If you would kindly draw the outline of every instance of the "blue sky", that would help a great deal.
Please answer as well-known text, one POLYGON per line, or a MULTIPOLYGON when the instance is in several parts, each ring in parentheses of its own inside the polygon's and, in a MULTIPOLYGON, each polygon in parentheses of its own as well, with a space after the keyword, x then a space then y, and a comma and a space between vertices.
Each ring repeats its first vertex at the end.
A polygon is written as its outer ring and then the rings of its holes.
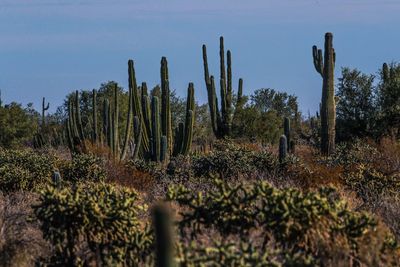
POLYGON ((269 87, 295 94, 299 97, 301 109, 305 112, 309 109, 313 112, 318 108, 321 92, 321 79, 312 66, 311 46, 315 44, 322 47, 325 32, 330 31, 334 33, 334 44, 337 55, 337 77, 341 66, 357 67, 364 72, 375 73, 385 61, 400 61, 400 31, 398 27, 400 20, 400 1, 396 0, 199 0, 146 0, 0 0, 0 86, 4 102, 16 101, 24 103, 33 102, 36 108, 40 108, 41 99, 44 95, 50 102, 52 112, 61 103, 65 95, 72 90, 98 88, 103 81, 114 80, 127 87, 127 59, 134 58, 138 82, 147 81, 151 87, 159 82, 159 63, 162 55, 168 58, 170 73, 170 84, 182 97, 186 92, 187 84, 191 81, 195 83, 196 99, 200 102, 206 102, 206 91, 203 78, 201 47, 203 43, 207 44, 211 72, 218 77, 218 39, 221 34, 225 37, 225 47, 232 50, 235 85, 239 77, 244 78, 244 90, 247 95, 257 88, 269 87))

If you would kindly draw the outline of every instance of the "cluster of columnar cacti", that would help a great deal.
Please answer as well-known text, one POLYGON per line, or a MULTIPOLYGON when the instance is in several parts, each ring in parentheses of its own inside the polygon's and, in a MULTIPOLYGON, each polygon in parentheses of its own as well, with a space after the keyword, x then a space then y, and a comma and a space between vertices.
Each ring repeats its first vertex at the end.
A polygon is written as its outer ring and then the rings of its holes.
POLYGON ((335 134, 336 112, 336 105, 334 87, 334 72, 336 55, 333 46, 333 37, 332 33, 326 33, 325 38, 325 46, 324 57, 322 50, 317 48, 317 46, 313 46, 312 53, 313 51, 313 60, 316 71, 323 77, 322 95, 320 108, 321 126, 321 152, 328 155, 334 151, 335 147, 335 134))
MULTIPOLYGON (((122 141, 122 146, 120 146, 119 121, 118 89, 115 85, 113 100, 104 99, 103 103, 102 126, 102 134, 99 134, 97 128, 98 124, 97 119, 97 93, 93 89, 92 132, 92 143, 95 144, 100 140, 109 147, 114 159, 123 160, 129 155, 135 159, 139 156, 147 160, 158 161, 164 161, 171 155, 188 154, 190 150, 192 139, 194 123, 194 88, 192 83, 189 84, 187 100, 187 105, 185 122, 181 122, 175 131, 175 137, 173 140, 171 117, 169 84, 167 59, 164 56, 161 60, 161 89, 160 96, 148 96, 146 83, 142 83, 141 87, 137 86, 134 64, 133 60, 128 61, 129 86, 128 99, 128 112, 126 121, 125 134, 122 141)), ((79 94, 77 91, 74 99, 69 101, 69 116, 66 126, 69 145, 73 152, 80 152, 85 146, 85 137, 80 116, 79 103, 79 94)))
POLYGON ((217 138, 229 137, 232 132, 232 123, 235 110, 240 109, 243 104, 242 97, 242 92, 243 80, 239 78, 239 84, 237 100, 234 108, 233 97, 232 79, 231 58, 231 52, 227 50, 227 68, 225 71, 225 57, 223 37, 221 35, 220 40, 220 87, 221 107, 219 107, 216 91, 214 76, 209 74, 208 65, 207 53, 205 44, 202 48, 203 52, 204 73, 208 96, 208 100, 210 111, 212 127, 214 133, 217 138))

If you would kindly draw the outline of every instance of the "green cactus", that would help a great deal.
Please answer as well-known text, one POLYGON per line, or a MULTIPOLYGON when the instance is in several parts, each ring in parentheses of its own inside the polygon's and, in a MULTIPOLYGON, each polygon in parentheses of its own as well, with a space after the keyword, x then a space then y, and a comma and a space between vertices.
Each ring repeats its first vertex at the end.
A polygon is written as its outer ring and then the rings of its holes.
POLYGON ((142 127, 140 120, 138 116, 135 116, 133 120, 133 124, 134 130, 133 129, 134 135, 134 147, 132 150, 133 153, 132 156, 133 159, 137 159, 138 157, 141 145, 142 135, 142 130, 141 125, 142 127))
POLYGON ((162 134, 166 136, 167 140, 167 147, 168 149, 173 146, 172 145, 172 125, 171 120, 170 99, 169 78, 168 69, 168 65, 166 57, 162 57, 161 62, 161 71, 160 69, 161 77, 161 118, 162 130, 162 134))
POLYGON ((321 152, 326 155, 331 154, 335 149, 335 135, 336 113, 336 107, 334 87, 334 72, 336 55, 333 46, 333 37, 332 33, 325 33, 325 44, 324 59, 322 55, 322 50, 317 48, 317 46, 313 46, 313 60, 315 69, 322 76, 323 80, 321 104, 320 108, 321 126, 321 152))
POLYGON ((279 162, 282 163, 285 161, 287 154, 288 149, 287 146, 287 139, 285 135, 281 135, 279 142, 279 162))
POLYGON ((93 95, 92 100, 92 120, 93 128, 92 139, 92 143, 95 144, 98 142, 98 135, 97 111, 97 91, 94 89, 93 88, 92 95, 93 95))
POLYGON ((210 111, 212 127, 214 133, 217 138, 222 138, 229 137, 231 134, 234 111, 243 106, 242 89, 243 80, 239 80, 238 100, 234 108, 232 101, 233 97, 232 80, 231 53, 228 49, 227 54, 227 69, 225 73, 224 43, 222 35, 220 38, 220 87, 221 105, 221 109, 219 109, 216 93, 214 77, 209 75, 207 53, 205 44, 202 48, 203 52, 204 73, 208 96, 208 100, 210 111))
POLYGON ((152 144, 152 160, 155 161, 159 161, 160 159, 161 134, 160 119, 159 105, 159 101, 158 97, 154 96, 152 98, 151 106, 152 134, 152 138, 151 136, 152 144))
POLYGON ((80 91, 76 90, 75 95, 74 110, 75 108, 75 121, 78 131, 79 137, 81 141, 81 142, 86 139, 85 138, 82 122, 80 109, 79 92, 80 91))
POLYGON ((171 267, 176 266, 174 259, 174 240, 172 232, 172 224, 171 215, 169 211, 166 206, 160 204, 155 206, 153 210, 153 224, 156 242, 155 244, 156 256, 156 267, 171 267))
POLYGON ((287 150, 289 153, 291 140, 291 136, 290 119, 287 117, 285 117, 284 120, 284 135, 286 136, 287 140, 287 149, 289 150, 287 150))
POLYGON ((45 98, 46 97, 43 97, 42 102, 42 127, 46 126, 45 125, 45 110, 46 112, 49 108, 49 104, 48 102, 46 106, 45 101, 46 103, 45 98))

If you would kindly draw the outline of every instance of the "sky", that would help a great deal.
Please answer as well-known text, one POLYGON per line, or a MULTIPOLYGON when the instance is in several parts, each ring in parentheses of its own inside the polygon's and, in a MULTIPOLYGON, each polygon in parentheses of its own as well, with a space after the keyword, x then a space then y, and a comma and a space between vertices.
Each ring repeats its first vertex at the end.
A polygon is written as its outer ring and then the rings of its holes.
POLYGON ((63 101, 66 94, 74 90, 99 88, 101 83, 112 80, 116 81, 126 88, 128 83, 127 66, 128 59, 134 59, 138 82, 147 81, 149 88, 159 83, 160 60, 163 55, 168 58, 170 85, 182 97, 186 96, 188 82, 194 82, 196 100, 201 103, 206 102, 207 96, 204 80, 201 47, 206 43, 211 74, 219 77, 219 36, 224 36, 226 48, 231 50, 234 87, 237 88, 237 79, 244 78, 244 93, 248 95, 258 88, 272 88, 298 96, 301 110, 315 112, 320 102, 322 79, 313 67, 311 49, 312 45, 323 47, 324 35, 327 31, 334 33, 334 45, 336 52, 336 77, 340 76, 341 67, 357 68, 366 73, 376 74, 383 62, 400 61, 400 1, 394 0, 167 0, 0 0, 0 87, 4 103, 14 101, 25 104, 33 101, 35 109, 40 109, 43 96, 50 102, 50 111, 54 111, 63 101))

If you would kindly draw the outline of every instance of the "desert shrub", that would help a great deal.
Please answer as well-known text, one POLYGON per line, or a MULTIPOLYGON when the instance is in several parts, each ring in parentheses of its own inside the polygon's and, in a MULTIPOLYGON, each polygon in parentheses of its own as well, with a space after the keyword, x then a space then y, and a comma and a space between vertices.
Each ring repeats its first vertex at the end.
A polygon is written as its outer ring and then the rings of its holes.
POLYGON ((45 239, 53 245, 54 253, 50 260, 51 264, 66 266, 74 266, 86 264, 93 259, 102 266, 112 266, 124 264, 131 266, 135 266, 146 258, 152 245, 152 237, 149 230, 141 225, 139 218, 140 213, 146 210, 146 206, 139 204, 139 196, 135 191, 104 184, 91 184, 87 183, 59 190, 49 186, 41 192, 39 205, 34 206, 34 212, 37 218, 41 223, 41 227, 45 239), (82 254, 87 249, 89 253, 82 254))
POLYGON ((228 141, 218 141, 214 146, 214 150, 206 155, 194 156, 192 159, 192 168, 195 176, 206 176, 219 175, 220 177, 227 178, 240 175, 247 175, 259 171, 273 171, 277 165, 277 159, 271 154, 264 151, 255 151, 242 146, 236 145, 228 141))
POLYGON ((371 165, 359 164, 356 168, 348 171, 343 177, 346 185, 351 189, 362 199, 365 204, 371 204, 375 203, 384 196, 400 196, 400 177, 398 174, 392 175, 386 175, 375 169, 371 165))
POLYGON ((0 266, 15 267, 34 266, 35 261, 39 258, 47 256, 49 249, 49 245, 42 237, 42 233, 39 228, 37 221, 30 220, 30 218, 32 211, 31 205, 37 201, 37 194, 29 192, 14 192, 6 195, 0 194, 0 266))
POLYGON ((37 153, 32 150, 6 150, 0 149, 0 189, 4 192, 9 192, 17 190, 35 190, 49 183, 53 170, 57 166, 58 162, 57 158, 53 155, 41 153, 37 153))
POLYGON ((157 163, 152 161, 148 161, 141 159, 137 159, 133 160, 128 160, 125 164, 126 167, 132 169, 136 169, 134 170, 145 172, 152 173, 157 171, 159 166, 157 166, 157 163))
MULTIPOLYGON (((239 236, 241 240, 253 240, 258 252, 267 246, 275 244, 282 250, 278 254, 278 259, 286 265, 285 259, 294 259, 299 253, 303 255, 305 262, 316 264, 323 264, 323 261, 340 256, 343 261, 351 261, 354 257, 360 259, 364 257, 357 252, 366 245, 363 240, 367 238, 377 240, 371 250, 388 247, 381 237, 382 233, 375 232, 377 222, 367 213, 354 212, 347 207, 346 203, 337 196, 334 189, 328 188, 323 188, 315 192, 303 192, 297 189, 277 189, 265 182, 257 182, 248 186, 241 184, 233 185, 217 180, 214 189, 205 194, 201 192, 196 194, 182 186, 171 187, 167 194, 167 200, 179 204, 179 215, 181 219, 178 223, 182 235, 191 238, 206 234, 215 229, 222 236, 222 240, 229 240, 234 235, 239 236), (254 240, 259 240, 257 244, 254 240)), ((387 252, 383 253, 377 257, 385 258, 387 252)), ((385 234, 391 234, 386 230, 385 234)), ((212 235, 214 239, 218 235, 212 235)))
POLYGON ((72 182, 81 181, 103 181, 106 177, 105 163, 103 159, 97 157, 90 154, 74 154, 71 161, 67 162, 61 171, 62 173, 62 178, 68 181, 74 181, 72 182))
POLYGON ((375 147, 368 142, 368 140, 362 139, 355 139, 354 141, 343 143, 338 144, 335 151, 327 160, 328 163, 335 165, 347 165, 347 166, 361 163, 366 164, 374 162, 378 156, 379 152, 376 147, 375 147))

